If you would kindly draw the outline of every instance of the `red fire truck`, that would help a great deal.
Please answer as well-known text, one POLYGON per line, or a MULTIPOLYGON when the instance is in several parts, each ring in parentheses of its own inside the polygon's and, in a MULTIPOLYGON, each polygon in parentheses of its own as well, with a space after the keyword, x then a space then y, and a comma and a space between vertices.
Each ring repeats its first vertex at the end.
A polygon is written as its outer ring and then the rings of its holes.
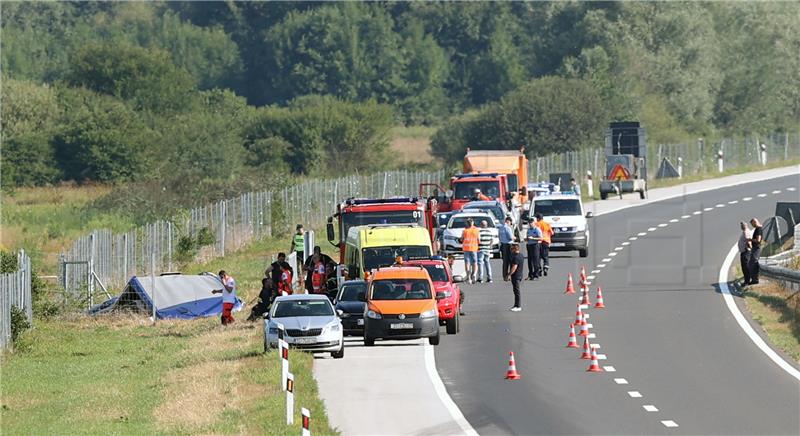
POLYGON ((340 262, 344 262, 344 255, 345 239, 351 227, 374 224, 415 224, 428 229, 433 242, 435 238, 435 216, 437 209, 437 203, 435 199, 422 200, 417 198, 403 197, 382 199, 365 199, 351 198, 337 205, 335 214, 328 218, 326 229, 327 237, 330 243, 339 248, 340 256, 340 262), (334 224, 334 217, 338 222, 338 237, 337 239, 334 224))

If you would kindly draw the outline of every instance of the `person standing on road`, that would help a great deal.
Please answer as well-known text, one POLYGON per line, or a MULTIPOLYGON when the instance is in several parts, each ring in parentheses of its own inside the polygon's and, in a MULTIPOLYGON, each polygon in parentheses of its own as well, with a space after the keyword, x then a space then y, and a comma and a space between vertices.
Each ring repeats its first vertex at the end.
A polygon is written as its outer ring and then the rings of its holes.
POLYGON ((236 286, 234 278, 229 275, 224 270, 220 270, 218 275, 224 289, 213 290, 211 294, 222 293, 222 310, 221 321, 222 325, 227 325, 233 323, 235 320, 232 314, 232 311, 236 302, 236 286))
POLYGON ((740 222, 741 233, 738 242, 738 248, 740 255, 740 263, 743 275, 743 283, 746 285, 750 283, 749 261, 751 253, 751 244, 750 240, 752 237, 752 232, 744 221, 740 222))
POLYGON ((527 251, 528 276, 528 280, 536 280, 541 276, 540 261, 540 249, 542 237, 541 229, 534 223, 528 227, 525 238, 527 251))
POLYGON ((540 246, 540 258, 542 265, 541 270, 544 276, 547 276, 549 268, 549 249, 551 242, 551 237, 553 236, 554 232, 550 224, 544 221, 542 213, 535 213, 536 222, 536 226, 540 228, 542 234, 542 238, 540 246))
POLYGON ((504 282, 509 280, 509 275, 511 252, 510 248, 512 243, 514 242, 514 231, 512 225, 512 221, 511 217, 506 217, 505 220, 504 225, 499 228, 500 253, 502 258, 502 274, 504 282))
POLYGON ((304 229, 302 224, 297 224, 296 228, 296 232, 293 236, 289 253, 297 253, 296 264, 299 276, 303 271, 303 267, 305 259, 304 256, 304 229))
POLYGON ((520 251, 519 243, 512 243, 511 248, 510 271, 509 273, 512 285, 512 289, 514 296, 514 304, 510 309, 510 311, 517 312, 522 310, 521 306, 520 287, 520 283, 523 279, 524 259, 520 251))
POLYGON ((761 224, 757 218, 752 218, 750 223, 753 227, 753 229, 750 241, 751 245, 751 250, 748 263, 750 278, 749 284, 759 284, 759 266, 758 262, 760 257, 762 244, 763 244, 763 230, 761 224))
POLYGON ((492 283, 492 271, 490 262, 492 255, 492 246, 493 236, 486 220, 482 220, 479 232, 478 272, 478 283, 482 282, 484 276, 486 276, 486 283, 492 283))
POLYGON ((464 254, 465 270, 470 284, 475 283, 478 264, 478 260, 477 255, 479 247, 479 230, 474 226, 474 222, 470 217, 467 221, 467 228, 464 229, 461 240, 462 244, 462 249, 464 254))

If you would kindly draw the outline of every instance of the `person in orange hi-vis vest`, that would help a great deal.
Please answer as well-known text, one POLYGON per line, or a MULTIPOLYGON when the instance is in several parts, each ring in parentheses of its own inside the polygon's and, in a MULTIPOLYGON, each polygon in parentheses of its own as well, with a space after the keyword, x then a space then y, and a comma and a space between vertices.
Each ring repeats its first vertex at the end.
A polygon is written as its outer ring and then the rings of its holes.
POLYGON ((292 275, 291 266, 286 262, 282 262, 281 265, 282 272, 280 281, 278 285, 279 295, 289 295, 293 294, 292 281, 292 275))
POLYGON ((549 223, 544 221, 541 213, 535 214, 536 220, 536 225, 542 230, 542 240, 540 246, 540 260, 542 264, 542 271, 545 276, 547 276, 549 267, 549 249, 552 235, 555 233, 549 223))
POLYGON ((468 276, 468 281, 470 284, 475 283, 476 279, 478 263, 478 259, 477 255, 479 247, 479 229, 474 226, 474 222, 470 217, 467 221, 467 227, 463 232, 461 240, 462 244, 462 249, 464 254, 465 270, 468 276))
POLYGON ((312 292, 315 294, 323 293, 323 286, 325 282, 326 277, 325 272, 326 274, 325 266, 322 261, 320 256, 317 254, 313 255, 312 263, 313 267, 311 280, 312 282, 312 292))

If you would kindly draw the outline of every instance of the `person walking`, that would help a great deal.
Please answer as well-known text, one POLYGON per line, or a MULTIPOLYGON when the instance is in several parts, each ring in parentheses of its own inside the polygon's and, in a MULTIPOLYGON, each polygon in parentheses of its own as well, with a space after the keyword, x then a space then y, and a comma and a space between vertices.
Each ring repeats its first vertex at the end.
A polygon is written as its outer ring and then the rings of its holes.
POLYGON ((512 226, 513 221, 510 217, 506 217, 504 223, 499 230, 500 252, 502 260, 502 275, 504 281, 509 281, 509 276, 511 252, 510 248, 512 243, 514 242, 514 230, 512 226))
POLYGON ((757 218, 751 218, 750 223, 753 227, 752 235, 750 239, 751 249, 750 255, 748 260, 749 278, 750 280, 748 284, 759 284, 759 262, 763 240, 763 229, 760 222, 757 218))
POLYGON ((490 262, 492 255, 492 248, 493 236, 486 220, 482 220, 479 232, 478 270, 478 282, 481 283, 485 275, 487 283, 492 283, 492 271, 490 262))
POLYGON ((297 224, 296 228, 296 232, 293 236, 290 249, 289 254, 293 253, 297 253, 296 264, 298 275, 301 275, 303 272, 303 266, 305 261, 304 254, 304 228, 302 224, 297 224))
POLYGON ((544 276, 547 276, 549 268, 549 249, 554 232, 550 224, 544 221, 542 213, 535 213, 536 222, 536 226, 540 228, 542 234, 542 238, 540 246, 540 258, 542 265, 541 270, 544 276))
POLYGON ((542 238, 542 231, 535 223, 531 223, 527 230, 525 239, 527 251, 528 277, 528 280, 536 280, 541 276, 540 255, 540 249, 542 238))
POLYGON ((510 309, 510 311, 517 312, 521 311, 520 283, 523 279, 524 259, 520 251, 519 243, 512 243, 511 248, 510 271, 509 271, 514 297, 514 304, 510 309))
POLYGON ((223 289, 213 290, 211 294, 222 293, 222 310, 221 321, 222 325, 229 325, 235 321, 232 312, 236 302, 236 286, 234 278, 229 275, 222 269, 218 274, 220 280, 223 286, 223 289))
POLYGON ((479 239, 480 237, 478 228, 474 226, 474 222, 470 217, 467 221, 467 228, 464 229, 461 239, 465 265, 465 270, 470 284, 475 283, 478 263, 477 255, 479 248, 479 239))
POLYGON ((752 232, 744 221, 740 222, 741 233, 738 242, 738 248, 740 255, 740 263, 743 275, 743 283, 746 285, 750 283, 749 261, 751 253, 751 244, 750 240, 752 237, 752 232))

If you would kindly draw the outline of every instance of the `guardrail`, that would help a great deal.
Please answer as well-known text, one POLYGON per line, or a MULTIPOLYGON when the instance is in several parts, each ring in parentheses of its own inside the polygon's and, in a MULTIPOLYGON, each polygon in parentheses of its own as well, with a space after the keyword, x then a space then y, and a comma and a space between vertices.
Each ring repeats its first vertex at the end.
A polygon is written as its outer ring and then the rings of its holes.
POLYGON ((17 256, 17 271, 0 275, 0 350, 8 348, 12 345, 12 337, 11 310, 12 306, 22 310, 27 318, 28 323, 32 323, 32 299, 31 262, 24 250, 20 250, 17 256))
POLYGON ((770 257, 760 259, 759 264, 760 274, 763 276, 779 283, 794 293, 791 298, 798 292, 800 292, 800 271, 784 267, 784 265, 795 257, 800 255, 800 223, 794 227, 794 241, 792 249, 770 257))

